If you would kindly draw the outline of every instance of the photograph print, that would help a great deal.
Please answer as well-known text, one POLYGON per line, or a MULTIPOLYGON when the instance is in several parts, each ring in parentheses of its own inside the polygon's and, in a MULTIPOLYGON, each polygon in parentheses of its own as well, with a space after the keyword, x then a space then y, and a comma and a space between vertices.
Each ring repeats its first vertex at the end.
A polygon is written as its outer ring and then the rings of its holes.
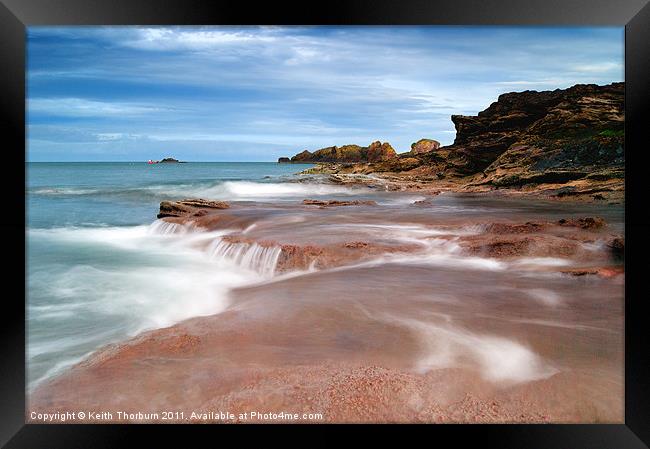
POLYGON ((26 423, 624 423, 625 199, 624 27, 445 26, 28 26, 26 37, 26 423))

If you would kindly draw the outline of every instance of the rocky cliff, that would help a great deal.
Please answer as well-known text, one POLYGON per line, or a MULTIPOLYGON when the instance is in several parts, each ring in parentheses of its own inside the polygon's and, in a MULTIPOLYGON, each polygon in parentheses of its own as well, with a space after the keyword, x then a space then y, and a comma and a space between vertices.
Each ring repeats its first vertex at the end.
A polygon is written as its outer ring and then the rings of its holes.
POLYGON ((541 92, 531 91, 502 94, 498 100, 476 116, 451 116, 457 132, 455 143, 423 156, 423 163, 435 165, 447 175, 478 175, 480 182, 498 186, 518 186, 531 183, 561 183, 592 176, 610 177, 623 176, 624 160, 624 83, 615 83, 606 86, 588 85, 576 85, 567 89, 541 92))
POLYGON ((304 152, 292 158, 313 162, 342 162, 339 166, 322 166, 330 173, 396 173, 411 180, 421 180, 453 182, 467 188, 535 188, 540 185, 573 184, 566 189, 577 187, 585 191, 594 183, 607 183, 609 190, 624 190, 624 83, 614 83, 609 85, 576 85, 567 89, 558 89, 551 91, 528 91, 503 94, 486 109, 474 116, 452 115, 451 119, 457 132, 453 145, 443 146, 433 139, 422 139, 412 145, 411 150, 397 155, 390 151, 377 158, 369 158, 367 150, 354 146, 360 150, 355 156, 347 158, 329 148, 314 153, 304 152))

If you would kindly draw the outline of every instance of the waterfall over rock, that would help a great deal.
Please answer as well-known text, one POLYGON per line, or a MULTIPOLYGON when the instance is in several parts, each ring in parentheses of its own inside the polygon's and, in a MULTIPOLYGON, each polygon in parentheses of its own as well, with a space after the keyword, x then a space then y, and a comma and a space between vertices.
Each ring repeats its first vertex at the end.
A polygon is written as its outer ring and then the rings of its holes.
POLYGON ((184 234, 188 232, 188 227, 180 224, 172 223, 159 219, 150 224, 150 232, 154 234, 184 234))
POLYGON ((233 243, 218 239, 213 242, 209 250, 212 258, 221 258, 230 260, 242 267, 257 272, 266 277, 271 277, 275 272, 279 257, 282 250, 279 246, 263 246, 256 243, 233 243))

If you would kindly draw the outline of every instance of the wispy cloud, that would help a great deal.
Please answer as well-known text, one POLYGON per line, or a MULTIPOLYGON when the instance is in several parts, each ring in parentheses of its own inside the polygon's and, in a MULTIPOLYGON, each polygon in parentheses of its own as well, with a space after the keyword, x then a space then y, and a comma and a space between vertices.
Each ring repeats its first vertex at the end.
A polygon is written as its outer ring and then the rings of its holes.
POLYGON ((46 159, 52 147, 41 143, 47 141, 85 142, 95 143, 93 156, 104 151, 135 156, 170 142, 178 144, 178 157, 218 160, 227 155, 248 160, 271 160, 306 148, 349 143, 366 143, 376 139, 389 140, 398 150, 408 150, 410 143, 422 137, 436 138, 447 145, 455 136, 450 114, 474 114, 488 106, 499 94, 513 90, 565 88, 577 83, 603 84, 623 79, 623 28, 399 27, 246 27, 83 27, 29 28, 28 33, 28 118, 34 139, 30 157, 46 159))
POLYGON ((166 110, 166 108, 149 105, 149 106, 127 103, 88 100, 80 98, 33 98, 28 100, 27 107, 28 113, 33 114, 40 114, 53 116, 76 117, 93 117, 116 116, 120 117, 141 115, 154 112, 166 110))
POLYGON ((240 30, 195 30, 187 31, 180 29, 158 28, 145 28, 136 30, 132 38, 127 38, 123 43, 131 47, 147 50, 159 51, 180 50, 212 50, 239 44, 264 43, 273 42, 277 39, 262 28, 251 32, 240 30))

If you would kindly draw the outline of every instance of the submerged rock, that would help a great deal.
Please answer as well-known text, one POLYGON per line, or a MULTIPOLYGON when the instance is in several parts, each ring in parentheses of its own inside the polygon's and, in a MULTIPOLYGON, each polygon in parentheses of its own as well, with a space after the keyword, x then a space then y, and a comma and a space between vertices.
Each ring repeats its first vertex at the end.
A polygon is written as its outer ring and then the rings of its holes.
POLYGON ((608 248, 609 248, 613 258, 618 261, 622 261, 624 259, 624 255, 625 245, 624 238, 620 237, 616 237, 606 244, 608 248))
POLYGON ((562 226, 573 227, 578 227, 582 229, 599 229, 607 225, 606 224, 605 220, 600 217, 582 217, 584 218, 572 219, 559 219, 558 224, 562 226))
POLYGON ((576 268, 561 270, 560 272, 564 274, 577 277, 590 276, 598 276, 604 278, 611 278, 625 273, 622 267, 595 267, 593 268, 576 268))
POLYGON ((378 204, 374 201, 370 200, 364 201, 354 200, 350 201, 328 200, 323 200, 305 199, 302 204, 309 205, 313 205, 323 207, 351 206, 356 205, 370 205, 374 206, 378 204))

